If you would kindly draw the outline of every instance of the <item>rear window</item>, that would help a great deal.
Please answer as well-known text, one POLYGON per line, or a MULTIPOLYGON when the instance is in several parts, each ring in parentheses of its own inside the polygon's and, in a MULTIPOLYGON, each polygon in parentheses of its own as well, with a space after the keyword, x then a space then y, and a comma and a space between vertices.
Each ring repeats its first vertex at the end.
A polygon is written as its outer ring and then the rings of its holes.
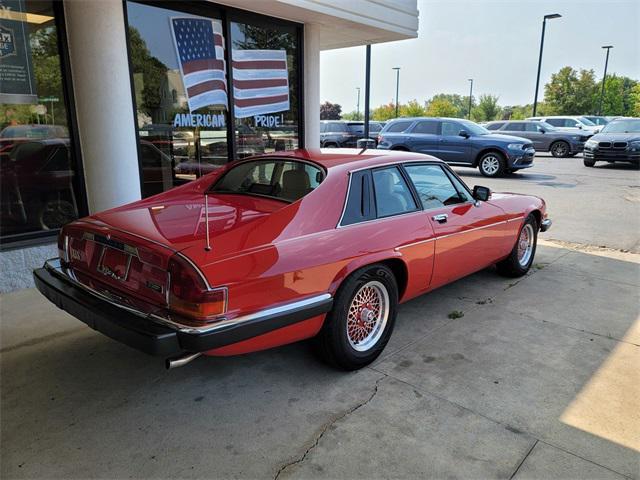
POLYGON ((413 129, 411 133, 429 134, 438 135, 438 121, 421 121, 416 124, 413 129))
POLYGON ((486 125, 485 129, 486 128, 491 131, 494 131, 499 129, 506 123, 502 122, 497 122, 499 123, 494 123, 486 125))
POLYGON ((237 165, 225 173, 210 190, 211 193, 226 194, 238 194, 268 197, 288 202, 293 202, 303 197, 315 189, 323 180, 325 175, 323 170, 315 165, 304 162, 292 160, 269 159, 244 162, 237 165))
POLYGON ((413 122, 407 121, 400 121, 389 124, 388 126, 385 133, 397 133, 405 131, 412 123, 413 122))

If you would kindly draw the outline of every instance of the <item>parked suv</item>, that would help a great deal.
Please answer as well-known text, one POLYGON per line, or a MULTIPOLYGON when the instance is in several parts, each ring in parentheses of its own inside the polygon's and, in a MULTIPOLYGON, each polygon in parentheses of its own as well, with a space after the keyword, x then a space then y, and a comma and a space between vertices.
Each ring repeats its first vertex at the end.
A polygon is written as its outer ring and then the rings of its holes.
MULTIPOLYGON (((364 122, 360 121, 349 121, 329 120, 320 122, 320 143, 322 148, 356 148, 358 140, 364 138, 364 122)), ((382 127, 379 122, 369 121, 369 137, 375 140, 382 127)))
POLYGON ((533 117, 527 118, 527 120, 538 121, 543 121, 557 128, 578 133, 580 130, 592 135, 596 133, 602 128, 592 122, 584 116, 543 116, 541 117, 533 117))
POLYGON ((584 157, 583 161, 585 166, 589 167, 593 167, 597 161, 605 161, 610 163, 617 162, 629 162, 640 167, 640 119, 636 118, 622 118, 612 121, 606 125, 600 133, 594 136, 585 143, 584 157))
POLYGON ((555 157, 560 158, 573 156, 582 151, 584 147, 584 143, 591 137, 585 133, 577 134, 557 129, 551 125, 545 122, 535 121, 495 121, 487 123, 486 128, 490 131, 503 134, 512 135, 516 135, 531 140, 536 151, 546 151, 551 153, 555 157))
POLYGON ((451 118, 401 118, 387 123, 378 136, 378 149, 413 151, 432 155, 454 165, 477 167, 484 176, 495 177, 532 166, 535 152, 531 141, 524 138, 506 135, 495 134, 471 121, 451 118))

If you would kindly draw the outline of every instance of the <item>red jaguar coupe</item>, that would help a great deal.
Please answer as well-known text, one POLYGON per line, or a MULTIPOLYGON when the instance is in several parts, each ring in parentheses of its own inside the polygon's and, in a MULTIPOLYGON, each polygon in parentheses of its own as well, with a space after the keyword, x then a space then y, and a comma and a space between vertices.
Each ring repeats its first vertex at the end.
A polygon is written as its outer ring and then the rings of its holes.
POLYGON ((432 157, 414 153, 331 149, 281 152, 236 161, 193 182, 140 201, 80 219, 64 227, 59 236, 59 256, 33 272, 37 287, 51 302, 107 336, 145 352, 166 358, 168 368, 184 365, 200 355, 222 356, 252 352, 313 337, 322 357, 336 367, 349 370, 366 366, 382 352, 392 333, 399 303, 495 264, 498 272, 510 276, 524 276, 533 262, 538 232, 550 228, 544 200, 533 196, 490 192, 486 187, 469 188, 446 164, 432 157))

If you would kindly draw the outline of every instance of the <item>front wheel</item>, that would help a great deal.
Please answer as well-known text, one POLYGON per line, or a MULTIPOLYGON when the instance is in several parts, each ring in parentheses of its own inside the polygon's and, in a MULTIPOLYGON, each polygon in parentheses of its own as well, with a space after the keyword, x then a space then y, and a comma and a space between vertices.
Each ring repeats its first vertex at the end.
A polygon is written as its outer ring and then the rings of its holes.
POLYGON ((550 151, 553 156, 557 158, 563 158, 569 156, 570 150, 569 144, 563 141, 558 141, 553 143, 550 147, 550 151))
POLYGON ((398 296, 398 288, 394 275, 388 267, 379 264, 361 268, 353 273, 338 290, 332 311, 328 313, 321 331, 316 339, 317 350, 322 359, 333 366, 345 370, 355 370, 370 364, 379 356, 391 336, 397 312, 398 296))
POLYGON ((500 153, 494 152, 488 152, 481 157, 478 163, 478 167, 481 174, 487 177, 498 177, 503 175, 506 169, 506 163, 504 157, 500 153))
POLYGON ((509 256, 504 260, 496 264, 497 269, 500 274, 510 277, 519 277, 525 275, 532 265, 537 245, 537 239, 538 225, 535 217, 530 214, 526 219, 519 233, 518 238, 509 256))
POLYGON ((594 167, 596 162, 595 161, 591 159, 586 159, 586 157, 583 161, 584 166, 589 167, 594 167))

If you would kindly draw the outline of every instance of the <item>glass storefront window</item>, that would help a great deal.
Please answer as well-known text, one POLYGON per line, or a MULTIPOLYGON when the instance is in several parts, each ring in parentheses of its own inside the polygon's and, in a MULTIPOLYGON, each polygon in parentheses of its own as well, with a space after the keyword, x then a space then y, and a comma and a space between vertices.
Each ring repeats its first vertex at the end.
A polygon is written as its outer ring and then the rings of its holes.
POLYGON ((283 24, 252 14, 258 23, 237 22, 235 17, 244 18, 241 13, 227 12, 233 53, 226 52, 225 31, 222 19, 224 8, 204 3, 190 6, 174 2, 154 5, 145 4, 130 0, 127 5, 129 44, 140 143, 139 147, 143 197, 155 194, 210 172, 231 160, 231 151, 238 158, 274 151, 295 149, 299 144, 299 26, 283 24), (233 58, 233 89, 226 84, 230 58, 233 58), (229 109, 235 110, 234 122, 230 122, 229 109), (230 124, 236 125, 233 135, 229 134, 230 124), (228 138, 235 142, 232 149, 228 144, 228 138))
POLYGON ((78 217, 83 209, 80 205, 84 198, 80 192, 82 179, 69 137, 68 105, 66 101, 56 22, 56 9, 53 1, 19 0, 0 0, 0 133, 0 242, 7 243, 24 239, 44 231, 56 229, 78 217))
POLYGON ((226 84, 226 68, 222 22, 214 16, 205 17, 128 1, 127 7, 129 42, 140 141, 139 150, 142 179, 142 193, 144 197, 158 193, 215 170, 228 161, 227 129, 228 119, 226 84))
POLYGON ((233 68, 233 90, 236 133, 236 155, 240 158, 260 153, 294 149, 298 148, 299 126, 298 50, 297 29, 293 26, 272 25, 231 22, 231 29, 233 68))

